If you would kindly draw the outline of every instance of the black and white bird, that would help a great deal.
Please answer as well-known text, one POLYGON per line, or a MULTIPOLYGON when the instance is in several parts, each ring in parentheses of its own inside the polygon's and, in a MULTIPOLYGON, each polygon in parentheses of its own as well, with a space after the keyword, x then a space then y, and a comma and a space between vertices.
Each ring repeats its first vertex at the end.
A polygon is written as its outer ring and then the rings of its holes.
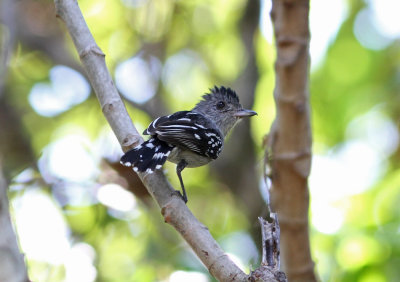
POLYGON ((121 164, 125 166, 132 167, 134 171, 151 173, 162 167, 166 160, 177 164, 176 170, 181 186, 183 194, 182 198, 187 203, 187 197, 183 182, 181 175, 182 170, 186 167, 192 168, 202 166, 213 160, 217 159, 223 148, 225 137, 228 133, 241 118, 256 115, 257 113, 251 110, 243 109, 235 92, 229 88, 215 86, 209 94, 205 94, 200 102, 190 111, 180 111, 170 115, 159 117, 153 121, 143 133, 145 135, 151 135, 150 139, 124 154, 121 159, 121 164))

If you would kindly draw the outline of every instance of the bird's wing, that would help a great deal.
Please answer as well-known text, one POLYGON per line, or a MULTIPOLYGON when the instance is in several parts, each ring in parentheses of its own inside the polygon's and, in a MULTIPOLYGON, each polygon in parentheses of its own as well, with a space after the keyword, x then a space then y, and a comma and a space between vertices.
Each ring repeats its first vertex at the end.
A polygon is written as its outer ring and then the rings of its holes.
POLYGON ((221 134, 207 118, 200 114, 186 111, 182 111, 172 115, 160 117, 153 121, 144 132, 144 134, 156 136, 161 140, 173 145, 191 150, 201 155, 216 159, 223 148, 223 139, 221 134))
POLYGON ((157 118, 153 121, 152 121, 148 127, 143 133, 145 135, 157 135, 156 130, 156 128, 160 125, 164 124, 166 122, 179 120, 182 121, 186 119, 186 120, 190 120, 188 114, 191 112, 187 111, 180 111, 170 115, 166 116, 162 116, 157 118))

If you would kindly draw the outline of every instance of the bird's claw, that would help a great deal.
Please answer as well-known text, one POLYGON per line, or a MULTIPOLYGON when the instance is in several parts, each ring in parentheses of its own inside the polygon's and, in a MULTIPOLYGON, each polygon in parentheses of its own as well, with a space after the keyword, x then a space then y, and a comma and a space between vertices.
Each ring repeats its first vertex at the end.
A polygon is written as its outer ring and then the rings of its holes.
POLYGON ((188 202, 187 196, 186 195, 182 195, 181 191, 177 190, 175 190, 175 193, 183 200, 185 204, 188 202))

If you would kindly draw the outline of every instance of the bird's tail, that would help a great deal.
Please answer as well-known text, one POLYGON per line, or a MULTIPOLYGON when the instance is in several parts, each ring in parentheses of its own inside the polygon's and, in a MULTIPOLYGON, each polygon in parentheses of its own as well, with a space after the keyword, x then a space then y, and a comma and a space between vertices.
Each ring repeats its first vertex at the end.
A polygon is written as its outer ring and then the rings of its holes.
POLYGON ((161 140, 157 138, 153 137, 145 142, 124 154, 121 158, 120 163, 125 166, 132 167, 134 171, 137 171, 151 173, 156 169, 160 169, 167 159, 167 158, 174 147, 161 140))

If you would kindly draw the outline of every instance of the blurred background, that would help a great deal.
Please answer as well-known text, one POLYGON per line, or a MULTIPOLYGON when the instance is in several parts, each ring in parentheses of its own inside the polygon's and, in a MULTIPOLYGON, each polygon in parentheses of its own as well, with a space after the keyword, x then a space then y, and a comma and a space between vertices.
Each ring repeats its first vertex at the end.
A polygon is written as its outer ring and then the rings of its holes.
MULTIPOLYGON (((54 2, 47 0, 2 0, 0 6, 1 67, 0 72, 0 157, 9 188, 11 212, 22 250, 26 257, 30 280, 39 281, 214 281, 193 253, 171 227, 163 222, 160 212, 132 171, 118 164, 122 152, 103 115, 63 23, 55 17, 54 2)), ((188 1, 156 0, 81 0, 79 4, 96 41, 106 55, 107 65, 140 133, 157 116, 191 108, 213 85, 226 85, 237 91, 244 106, 256 110, 260 115, 238 125, 229 139, 220 158, 209 166, 185 170, 183 174, 189 197, 188 206, 236 262, 247 272, 258 267, 260 238, 257 217, 265 214, 266 186, 262 178, 263 156, 263 138, 268 132, 275 114, 273 100, 275 47, 269 15, 271 0, 253 1, 240 0, 188 1)), ((373 282, 398 281, 400 274, 400 172, 399 166, 400 68, 400 24, 398 20, 400 2, 395 0, 354 0, 322 1, 312 0, 310 16, 311 42, 311 92, 313 139, 313 162, 310 180, 311 201, 310 212, 312 254, 321 281, 352 281, 373 282)), ((179 187, 174 165, 167 164, 165 171, 174 186, 179 187)))

